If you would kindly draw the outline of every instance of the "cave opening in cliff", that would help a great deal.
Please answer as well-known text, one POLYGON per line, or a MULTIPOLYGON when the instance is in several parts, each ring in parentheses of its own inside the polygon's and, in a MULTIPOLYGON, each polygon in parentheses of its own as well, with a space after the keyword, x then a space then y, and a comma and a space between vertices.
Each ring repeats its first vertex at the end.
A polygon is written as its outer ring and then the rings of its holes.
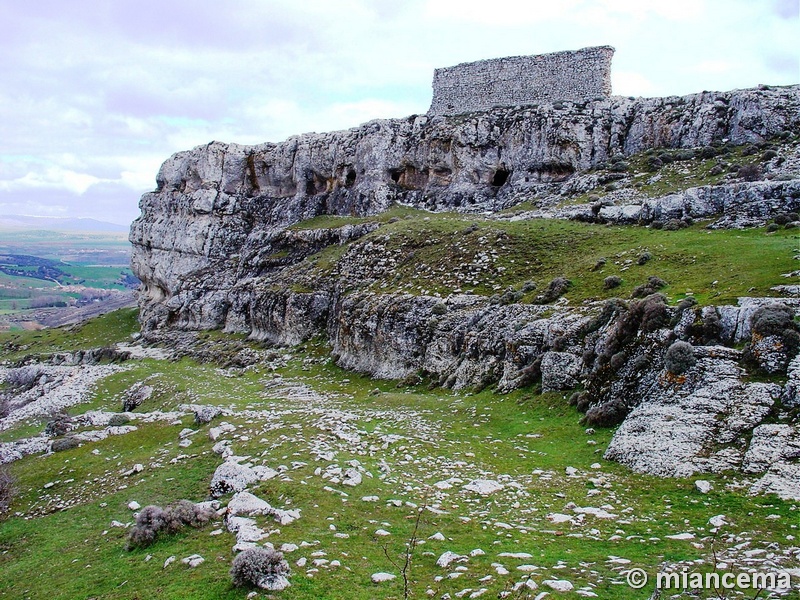
POLYGON ((496 171, 492 179, 492 185, 499 187, 506 183, 511 173, 507 170, 501 168, 496 171))
POLYGON ((347 174, 345 180, 345 186, 347 187, 351 187, 355 184, 356 180, 356 174, 355 170, 351 169, 347 172, 347 174))

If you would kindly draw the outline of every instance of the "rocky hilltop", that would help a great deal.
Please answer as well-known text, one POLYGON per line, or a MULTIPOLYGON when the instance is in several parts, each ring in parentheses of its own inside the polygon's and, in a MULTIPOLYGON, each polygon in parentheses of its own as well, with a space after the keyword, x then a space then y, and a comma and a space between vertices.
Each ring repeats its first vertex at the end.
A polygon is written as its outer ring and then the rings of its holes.
MULTIPOLYGON (((298 136, 281 143, 246 146, 216 142, 171 156, 159 171, 156 190, 141 197, 141 216, 131 225, 132 268, 142 282, 139 298, 143 335, 154 340, 177 330, 223 329, 275 344, 294 344, 324 334, 338 365, 382 378, 427 378, 436 385, 459 389, 496 385, 499 391, 534 385, 545 391, 572 391, 572 400, 593 427, 622 424, 606 455, 642 471, 673 476, 734 468, 761 475, 754 488, 800 498, 796 417, 800 367, 791 312, 799 306, 796 300, 744 296, 748 288, 763 293, 781 281, 743 285, 733 274, 726 303, 717 303, 720 291, 699 294, 676 287, 683 271, 694 272, 697 256, 669 247, 721 228, 762 226, 772 219, 793 224, 800 206, 800 87, 763 88, 654 99, 613 98, 583 102, 557 102, 458 115, 374 121, 346 131, 298 136), (633 241, 615 254, 601 245, 625 235, 607 224, 623 224, 659 238, 659 249, 633 241), (673 282, 632 270, 648 263, 675 271, 673 282), (612 300, 616 276, 631 301, 612 300), (669 354, 678 341, 689 345, 682 362, 669 354), (752 378, 758 371, 774 377, 768 384, 752 378), (585 286, 569 269, 587 273, 585 286)), ((736 238, 721 232, 715 242, 737 244, 736 238)), ((740 268, 729 253, 723 273, 740 268)), ((780 270, 789 255, 769 266, 780 270)))

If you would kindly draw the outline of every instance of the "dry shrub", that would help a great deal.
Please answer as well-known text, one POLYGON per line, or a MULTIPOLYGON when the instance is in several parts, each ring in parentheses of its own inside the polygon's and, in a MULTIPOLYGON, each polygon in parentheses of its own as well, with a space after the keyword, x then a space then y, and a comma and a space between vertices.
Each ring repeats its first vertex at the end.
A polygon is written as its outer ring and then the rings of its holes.
POLYGON ((15 494, 15 481, 8 468, 4 466, 0 466, 0 515, 7 511, 15 494))
POLYGON ((198 528, 208 523, 213 516, 214 512, 186 500, 180 500, 169 505, 166 509, 153 505, 146 506, 137 514, 136 523, 129 533, 128 542, 128 549, 147 546, 153 543, 161 532, 172 534, 176 533, 186 526, 198 528))
POLYGON ((683 341, 676 341, 670 346, 665 354, 664 363, 667 370, 674 375, 682 375, 696 364, 696 359, 692 345, 683 341))
POLYGON ((269 548, 256 547, 245 550, 234 558, 230 572, 234 586, 252 586, 268 590, 279 591, 289 586, 288 577, 290 573, 290 568, 282 553, 269 548))

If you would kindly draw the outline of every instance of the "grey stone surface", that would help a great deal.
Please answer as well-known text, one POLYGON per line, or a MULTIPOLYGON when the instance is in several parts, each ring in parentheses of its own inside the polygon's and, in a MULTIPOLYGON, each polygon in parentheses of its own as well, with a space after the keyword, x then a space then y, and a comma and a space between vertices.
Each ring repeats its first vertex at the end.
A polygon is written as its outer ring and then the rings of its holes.
MULTIPOLYGON (((246 146, 216 142, 174 155, 159 169, 156 190, 141 197, 141 216, 131 225, 132 268, 143 284, 138 297, 145 332, 164 325, 186 329, 226 328, 276 343, 296 343, 314 334, 329 315, 331 297, 317 292, 265 295, 270 276, 325 247, 357 239, 377 227, 375 222, 320 229, 287 229, 290 225, 320 215, 373 216, 398 203, 425 209, 470 212, 495 211, 515 205, 545 185, 563 181, 618 154, 627 155, 651 148, 704 146, 726 139, 735 144, 758 142, 794 127, 800 103, 797 85, 783 88, 702 93, 681 97, 635 99, 614 97, 594 102, 497 109, 462 118, 416 116, 403 119, 373 121, 346 131, 296 136, 280 143, 246 146)), ((738 214, 739 222, 762 219, 779 211, 800 209, 800 189, 797 182, 768 181, 696 188, 679 195, 619 208, 608 217, 624 221, 678 214, 700 216, 738 214)), ((575 219, 582 210, 592 217, 592 206, 584 205, 555 211, 551 216, 575 219)))
POLYGON ((640 472, 673 477, 684 477, 703 472, 717 472, 741 466, 746 448, 743 436, 759 425, 770 413, 781 391, 779 385, 743 382, 744 371, 732 360, 706 354, 684 377, 676 378, 663 371, 659 373, 649 372, 642 378, 638 391, 641 395, 640 402, 617 430, 605 454, 606 458, 623 463, 640 472))
POLYGON ((542 391, 545 392, 571 389, 575 387, 578 381, 582 366, 580 357, 568 352, 560 352, 548 351, 543 354, 541 366, 542 378, 542 391))
POLYGON ((611 91, 611 63, 614 51, 610 45, 541 55, 509 57, 466 63, 451 67, 435 69, 433 81, 433 100, 428 115, 452 115, 490 109, 495 107, 538 104, 562 100, 578 102, 610 97, 611 91))
POLYGON ((214 473, 210 486, 212 496, 219 497, 229 493, 234 493, 243 491, 249 485, 258 481, 258 475, 250 468, 229 460, 219 466, 214 473))

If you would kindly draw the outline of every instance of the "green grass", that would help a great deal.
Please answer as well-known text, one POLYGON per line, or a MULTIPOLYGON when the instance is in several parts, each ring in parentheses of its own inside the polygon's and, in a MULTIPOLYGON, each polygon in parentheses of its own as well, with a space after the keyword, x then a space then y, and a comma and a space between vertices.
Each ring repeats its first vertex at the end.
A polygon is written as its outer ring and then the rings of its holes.
MULTIPOLYGON (((559 575, 579 586, 591 584, 598 596, 637 600, 642 594, 611 582, 622 578, 606 562, 609 556, 622 556, 653 573, 661 561, 683 561, 709 557, 709 541, 700 548, 664 537, 689 530, 706 537, 708 517, 726 513, 732 522, 731 531, 753 539, 753 547, 785 542, 786 528, 796 521, 796 504, 748 496, 745 490, 725 487, 734 480, 727 475, 707 476, 716 486, 708 496, 695 492, 692 480, 671 480, 637 475, 600 457, 613 432, 605 429, 588 436, 563 394, 537 394, 525 389, 501 396, 489 390, 474 394, 404 386, 343 371, 331 363, 325 343, 319 339, 292 350, 289 360, 223 373, 213 365, 200 365, 187 358, 174 363, 147 359, 98 383, 93 399, 71 412, 95 409, 117 410, 122 392, 136 381, 145 380, 161 391, 140 410, 169 410, 186 401, 231 407, 237 413, 223 419, 237 426, 233 439, 234 452, 275 468, 286 465, 286 476, 254 485, 252 491, 275 506, 301 508, 302 518, 268 537, 272 543, 313 544, 288 555, 293 567, 292 588, 275 596, 295 599, 340 598, 402 598, 402 584, 398 581, 375 586, 368 580, 374 571, 398 572, 386 556, 399 557, 413 530, 416 512, 411 506, 392 507, 387 499, 434 506, 447 514, 424 513, 411 574, 413 598, 422 598, 429 587, 440 595, 487 586, 490 598, 523 574, 514 567, 527 562, 541 567, 534 580, 559 575), (355 459, 372 475, 352 489, 330 483, 313 472, 328 465, 314 451, 319 443, 336 452, 335 462, 341 466, 355 459), (480 476, 503 479, 504 474, 520 485, 484 498, 454 489, 441 492, 432 485, 455 475, 465 481, 480 476), (544 517, 551 512, 566 512, 570 500, 581 506, 612 505, 622 522, 587 518, 585 525, 553 525, 544 517), (435 577, 449 573, 434 564, 444 550, 466 553, 480 547, 487 555, 471 558, 462 577, 435 582, 435 577), (263 388, 276 374, 313 388, 327 400, 292 400, 279 390, 263 388), (346 444, 325 426, 331 411, 342 411, 361 445, 346 444), (321 568, 310 577, 293 562, 320 549, 343 567, 321 568), (531 560, 497 558, 499 552, 529 552, 531 560), (599 495, 589 496, 591 476, 604 478, 599 495), (502 562, 512 574, 499 577, 490 565, 502 562), (572 465, 583 475, 571 479, 564 470, 572 465), (448 539, 443 542, 426 539, 438 531, 448 539), (378 503, 362 502, 361 496, 379 495, 378 503), (373 535, 379 527, 392 533, 384 539, 373 535), (350 495, 346 498, 325 489, 329 485, 350 495), (387 478, 381 478, 383 464, 390 468, 387 478), (389 433, 403 437, 387 443, 389 433)), ((248 591, 232 589, 228 576, 233 535, 208 535, 220 523, 164 538, 149 548, 127 552, 124 529, 111 527, 111 521, 131 522, 127 502, 163 505, 181 497, 201 501, 220 458, 212 453, 206 426, 198 427, 186 416, 177 424, 136 422, 137 432, 45 457, 28 457, 12 465, 20 493, 11 509, 22 514, 0 523, 0 596, 10 598, 244 598, 248 591), (178 448, 178 432, 186 426, 198 430, 189 449, 178 448), (198 552, 207 561, 195 570, 187 569, 179 560, 198 552), (136 462, 146 466, 141 475, 123 475, 136 462), (180 559, 165 570, 162 564, 170 555, 180 559), (29 573, 47 573, 47 578, 32 578, 29 573)), ((208 341, 223 342, 220 332, 208 332, 208 341)), ((108 331, 109 321, 93 327, 108 331)))
POLYGON ((366 217, 345 216, 333 215, 320 215, 313 218, 302 221, 289 227, 292 230, 300 230, 330 228, 336 228, 348 225, 355 225, 369 222, 384 223, 392 220, 405 218, 409 216, 413 216, 419 212, 415 209, 401 206, 394 206, 386 211, 377 215, 366 217))
POLYGON ((78 350, 109 346, 122 341, 129 341, 131 335, 139 330, 137 319, 138 309, 132 308, 114 311, 78 325, 34 331, 0 332, 0 349, 3 359, 12 360, 26 355, 78 350))
POLYGON ((448 294, 467 290, 484 295, 499 294, 509 288, 519 289, 527 280, 535 282, 538 289, 523 299, 530 302, 554 277, 568 277, 574 284, 566 296, 572 303, 628 296, 652 274, 666 280, 669 286, 662 291, 673 301, 692 294, 702 304, 735 303, 738 297, 750 295, 777 295, 769 288, 787 281, 780 275, 796 269, 800 237, 790 229, 767 234, 764 229, 734 230, 706 230, 701 223, 675 232, 639 227, 609 226, 554 220, 497 221, 462 215, 418 213, 412 217, 384 226, 347 247, 332 246, 287 271, 293 284, 303 283, 313 288, 324 275, 351 276, 354 290, 365 285, 376 292, 403 291, 419 294, 448 294), (616 274, 624 280, 620 288, 604 290, 603 279, 616 274), (383 272, 374 264, 378 257, 393 261, 383 272), (653 258, 641 267, 636 262, 642 252, 649 252, 653 258), (595 270, 595 263, 605 258, 605 267, 595 270), (372 244, 370 252, 361 251, 367 243, 372 244), (473 223, 479 226, 473 232, 468 228, 473 223), (374 273, 373 278, 363 276, 363 272, 374 273))

